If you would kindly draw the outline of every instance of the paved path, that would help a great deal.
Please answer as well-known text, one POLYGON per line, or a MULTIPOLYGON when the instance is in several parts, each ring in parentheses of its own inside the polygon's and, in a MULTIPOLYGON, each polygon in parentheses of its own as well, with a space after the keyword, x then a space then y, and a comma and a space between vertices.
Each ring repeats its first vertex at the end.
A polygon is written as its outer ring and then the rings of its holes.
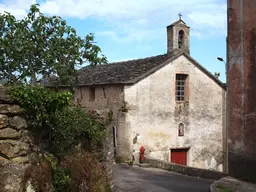
POLYGON ((213 180, 204 179, 186 176, 180 174, 174 173, 152 168, 143 168, 139 167, 124 165, 115 164, 113 167, 114 179, 115 191, 118 192, 208 192, 210 186, 213 182, 213 180))

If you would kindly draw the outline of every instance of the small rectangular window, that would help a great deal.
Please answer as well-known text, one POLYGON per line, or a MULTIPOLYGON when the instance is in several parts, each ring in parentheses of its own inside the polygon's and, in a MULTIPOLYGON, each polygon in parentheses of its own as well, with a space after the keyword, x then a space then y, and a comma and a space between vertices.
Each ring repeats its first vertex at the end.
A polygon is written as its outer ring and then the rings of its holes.
POLYGON ((90 87, 89 90, 89 99, 90 101, 94 101, 95 99, 95 87, 90 87))
POLYGON ((113 142, 115 148, 116 146, 116 139, 117 141, 116 134, 116 127, 114 126, 112 127, 113 135, 113 142))
POLYGON ((188 75, 186 74, 176 74, 176 80, 175 87, 176 85, 175 93, 176 101, 180 101, 180 102, 188 100, 188 92, 187 88, 188 80, 188 75))

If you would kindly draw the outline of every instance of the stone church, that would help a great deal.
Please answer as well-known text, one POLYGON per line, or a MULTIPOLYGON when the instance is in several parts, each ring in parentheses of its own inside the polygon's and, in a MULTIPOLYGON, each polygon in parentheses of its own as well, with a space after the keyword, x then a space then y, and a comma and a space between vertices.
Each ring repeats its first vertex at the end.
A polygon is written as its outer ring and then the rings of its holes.
POLYGON ((113 114, 113 119, 112 124, 114 140, 113 144, 116 150, 116 155, 121 157, 125 160, 130 160, 137 157, 141 146, 146 147, 145 155, 159 159, 193 167, 223 171, 225 164, 223 158, 226 153, 225 139, 226 134, 225 123, 225 108, 226 86, 216 76, 211 73, 190 56, 190 29, 182 19, 180 19, 167 27, 167 53, 160 55, 139 59, 119 62, 94 67, 88 66, 81 69, 79 73, 79 82, 80 86, 75 93, 75 102, 85 108, 95 110, 99 113, 109 113, 113 114))

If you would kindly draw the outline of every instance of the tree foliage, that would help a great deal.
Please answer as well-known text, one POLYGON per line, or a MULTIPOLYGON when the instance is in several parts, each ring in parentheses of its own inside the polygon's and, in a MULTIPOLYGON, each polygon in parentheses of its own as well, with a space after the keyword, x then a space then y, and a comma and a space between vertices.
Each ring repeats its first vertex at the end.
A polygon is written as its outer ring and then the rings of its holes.
POLYGON ((75 69, 77 65, 81 65, 87 62, 92 65, 103 64, 107 62, 105 55, 100 55, 101 51, 100 47, 94 44, 94 34, 89 34, 82 38, 78 36, 75 29, 70 26, 68 26, 65 20, 58 16, 49 17, 40 12, 38 3, 34 5, 31 5, 30 11, 28 12, 27 16, 20 20, 18 20, 12 15, 10 13, 0 14, 0 79, 4 78, 13 83, 22 82, 26 81, 27 78, 31 79, 34 85, 40 77, 48 77, 52 74, 57 75, 63 83, 68 83, 73 82, 76 73, 75 69))

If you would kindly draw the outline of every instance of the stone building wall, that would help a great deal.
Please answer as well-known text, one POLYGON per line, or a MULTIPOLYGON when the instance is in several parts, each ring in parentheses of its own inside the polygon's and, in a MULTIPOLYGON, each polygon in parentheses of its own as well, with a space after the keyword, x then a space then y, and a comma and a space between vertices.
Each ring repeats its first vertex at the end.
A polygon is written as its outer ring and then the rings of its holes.
POLYGON ((90 100, 90 86, 82 86, 77 89, 74 96, 74 103, 79 106, 88 110, 95 110, 99 115, 105 119, 111 118, 110 122, 108 123, 107 132, 106 144, 107 148, 106 152, 111 152, 110 158, 111 156, 113 162, 113 156, 115 151, 119 156, 128 156, 132 154, 128 153, 127 154, 127 150, 122 150, 130 147, 130 143, 128 143, 126 139, 127 135, 125 128, 124 130, 125 118, 125 114, 122 110, 124 109, 124 98, 123 85, 98 85, 94 87, 95 91, 95 96, 94 100, 90 100), (116 131, 115 138, 116 146, 114 147, 113 139, 114 135, 113 130, 114 126, 116 131))
POLYGON ((128 111, 125 116, 126 122, 124 127, 127 134, 126 140, 130 142, 130 152, 135 155, 139 153, 139 148, 143 145, 146 149, 146 155, 166 161, 170 161, 170 149, 184 148, 188 149, 187 158, 187 165, 193 167, 223 171, 223 148, 225 125, 225 90, 213 80, 188 60, 185 56, 181 56, 154 73, 134 85, 126 86, 124 90, 125 96, 124 100, 127 104, 128 111), (175 82, 176 74, 188 74, 188 102, 175 102, 175 82), (184 136, 178 136, 178 127, 180 123, 184 123, 184 136))
POLYGON ((181 50, 182 49, 189 54, 190 52, 190 30, 188 26, 182 21, 179 21, 174 25, 167 26, 167 49, 168 53, 173 53, 173 51, 181 50), (184 31, 183 44, 181 48, 179 48, 179 43, 178 45, 179 34, 180 30, 184 31))

